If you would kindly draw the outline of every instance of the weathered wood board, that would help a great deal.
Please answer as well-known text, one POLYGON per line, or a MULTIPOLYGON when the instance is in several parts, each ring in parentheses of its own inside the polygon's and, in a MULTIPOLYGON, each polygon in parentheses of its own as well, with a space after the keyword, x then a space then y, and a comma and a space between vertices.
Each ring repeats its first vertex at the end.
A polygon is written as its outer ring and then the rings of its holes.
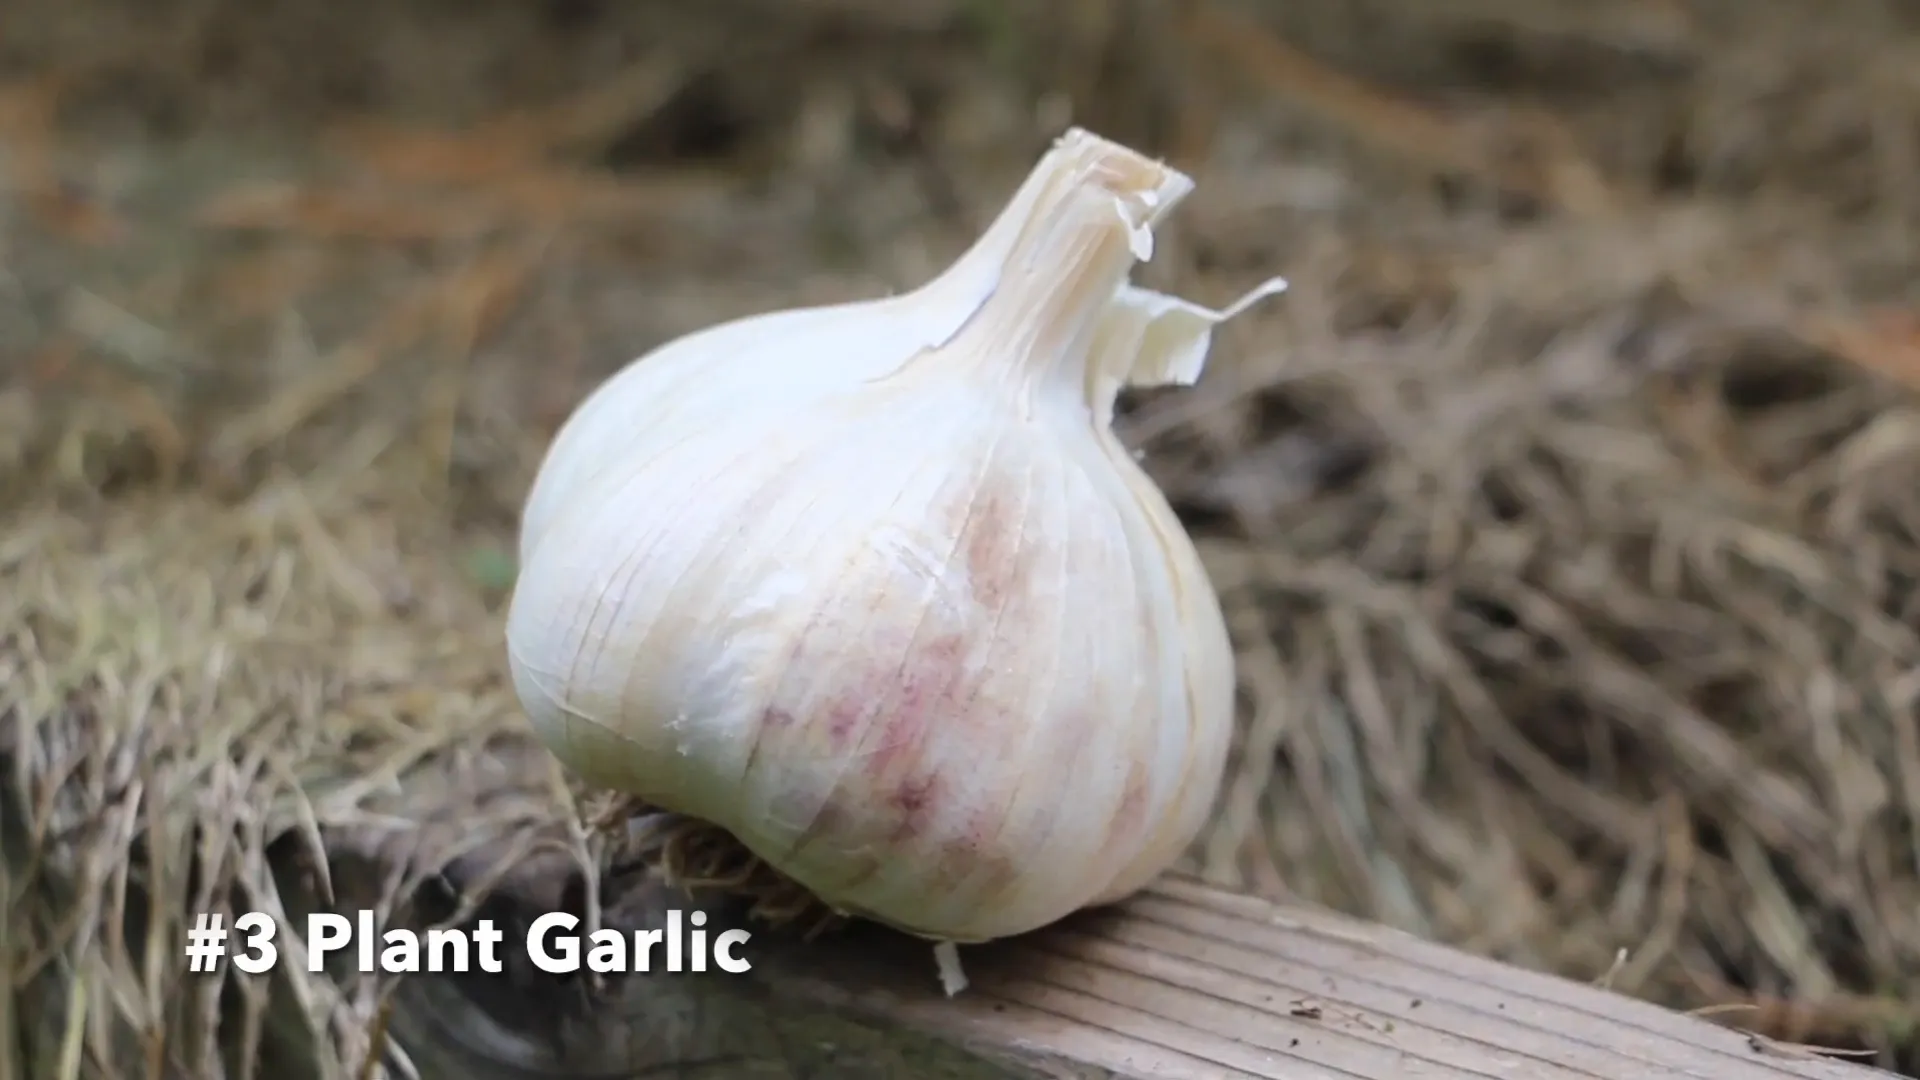
MULTIPOLYGON (((588 992, 581 979, 540 975, 525 965, 504 975, 412 976, 400 995, 391 1031, 428 1080, 551 1077, 717 1077, 855 1080, 995 1080, 1013 1078, 1148 1080, 1485 1080, 1786 1080, 1871 1080, 1888 1074, 1766 1041, 1591 986, 1533 973, 1333 915, 1281 907, 1181 880, 1168 880, 1117 909, 1086 914, 1024 939, 961 950, 970 988, 951 1000, 941 993, 929 944, 863 925, 808 943, 758 933, 739 951, 754 963, 750 974, 629 974, 588 992)), ((654 927, 678 895, 652 888, 624 900, 604 916, 609 927, 654 927)), ((708 906, 710 931, 741 923, 722 906, 708 906)), ((507 962, 525 953, 509 926, 507 962)))

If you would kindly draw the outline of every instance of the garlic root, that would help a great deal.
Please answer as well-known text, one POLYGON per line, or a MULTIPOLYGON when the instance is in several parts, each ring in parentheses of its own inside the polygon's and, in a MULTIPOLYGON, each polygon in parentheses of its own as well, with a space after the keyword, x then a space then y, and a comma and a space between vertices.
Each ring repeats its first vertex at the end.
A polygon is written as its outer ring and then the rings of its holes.
POLYGON ((949 942, 939 942, 934 947, 934 956, 938 975, 944 993, 949 997, 955 996, 965 990, 969 984, 963 969, 956 944, 949 942))

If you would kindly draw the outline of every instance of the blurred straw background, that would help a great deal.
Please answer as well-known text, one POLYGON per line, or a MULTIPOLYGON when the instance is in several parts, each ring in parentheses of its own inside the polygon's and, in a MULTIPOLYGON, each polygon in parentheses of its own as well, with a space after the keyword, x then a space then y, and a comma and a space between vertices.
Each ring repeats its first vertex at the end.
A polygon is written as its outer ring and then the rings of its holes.
MULTIPOLYGON (((546 437, 598 378, 657 343, 722 318, 907 288, 946 264, 1069 121, 1173 159, 1200 182, 1145 277, 1210 302, 1280 272, 1294 291, 1223 334, 1201 388, 1132 401, 1121 424, 1202 542, 1238 638, 1245 720, 1231 785, 1192 866, 1222 885, 1335 907, 1521 964, 1593 980, 1766 1035, 1920 1074, 1920 360, 1920 8, 1900 0, 1357 0, 1301 5, 1160 0, 714 0, 698 5, 570 0, 285 3, 8 0, 0 17, 0 811, 7 846, 0 1053, 32 1076, 213 1076, 259 1055, 212 1051, 220 990, 179 994, 178 914, 209 903, 280 904, 268 855, 310 842, 397 855, 396 899, 477 842, 579 835, 554 775, 520 737, 498 643, 516 510, 546 437)), ((316 1075, 351 1068, 378 1036, 379 987, 309 981, 293 987, 317 1032, 316 1075)))

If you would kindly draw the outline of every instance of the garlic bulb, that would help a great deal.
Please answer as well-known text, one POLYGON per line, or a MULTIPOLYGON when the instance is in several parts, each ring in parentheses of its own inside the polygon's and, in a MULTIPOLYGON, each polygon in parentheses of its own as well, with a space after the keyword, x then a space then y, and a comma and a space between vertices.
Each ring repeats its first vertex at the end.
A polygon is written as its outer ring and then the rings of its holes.
POLYGON ((1131 267, 1151 254, 1152 226, 1193 187, 1182 173, 1077 128, 1059 139, 979 241, 938 278, 905 296, 747 318, 678 339, 635 362, 592 393, 556 436, 526 503, 507 643, 514 685, 542 741, 585 780, 723 827, 754 853, 836 909, 940 941, 973 942, 1020 933, 1136 891, 1178 859, 1209 815, 1229 750, 1234 663, 1218 602, 1182 524, 1109 427, 1122 386, 1189 383, 1199 376, 1215 325, 1284 283, 1272 281, 1223 312, 1129 285, 1131 267))

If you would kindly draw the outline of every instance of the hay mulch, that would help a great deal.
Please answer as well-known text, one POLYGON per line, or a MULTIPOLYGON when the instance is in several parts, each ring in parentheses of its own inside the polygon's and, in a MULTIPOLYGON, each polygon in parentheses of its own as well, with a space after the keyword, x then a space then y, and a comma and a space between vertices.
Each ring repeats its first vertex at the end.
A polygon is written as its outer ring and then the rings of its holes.
POLYGON ((1047 17, 996 4, 607 5, 530 3, 144 6, 25 2, 1 43, 0 412, 0 833, 4 833, 0 1073, 29 1076, 365 1075, 389 987, 293 974, 265 986, 182 974, 187 911, 296 908, 351 856, 377 861, 389 906, 467 866, 464 885, 539 859, 596 859, 567 782, 524 736, 504 676, 499 632, 517 504, 552 426, 597 378, 652 345, 720 318, 895 289, 925 278, 971 237, 1067 116, 1185 163, 1201 185, 1147 276, 1215 301, 1274 271, 1293 278, 1292 294, 1224 334, 1202 388, 1136 401, 1123 424, 1202 542, 1237 634, 1246 710, 1233 779, 1190 867, 1225 885, 1336 908, 1790 1039, 1848 1050, 1920 1074, 1920 416, 1910 387, 1920 378, 1920 29, 1909 5, 1789 0, 1311 5, 1264 16, 1220 4, 1062 5, 1047 17))

